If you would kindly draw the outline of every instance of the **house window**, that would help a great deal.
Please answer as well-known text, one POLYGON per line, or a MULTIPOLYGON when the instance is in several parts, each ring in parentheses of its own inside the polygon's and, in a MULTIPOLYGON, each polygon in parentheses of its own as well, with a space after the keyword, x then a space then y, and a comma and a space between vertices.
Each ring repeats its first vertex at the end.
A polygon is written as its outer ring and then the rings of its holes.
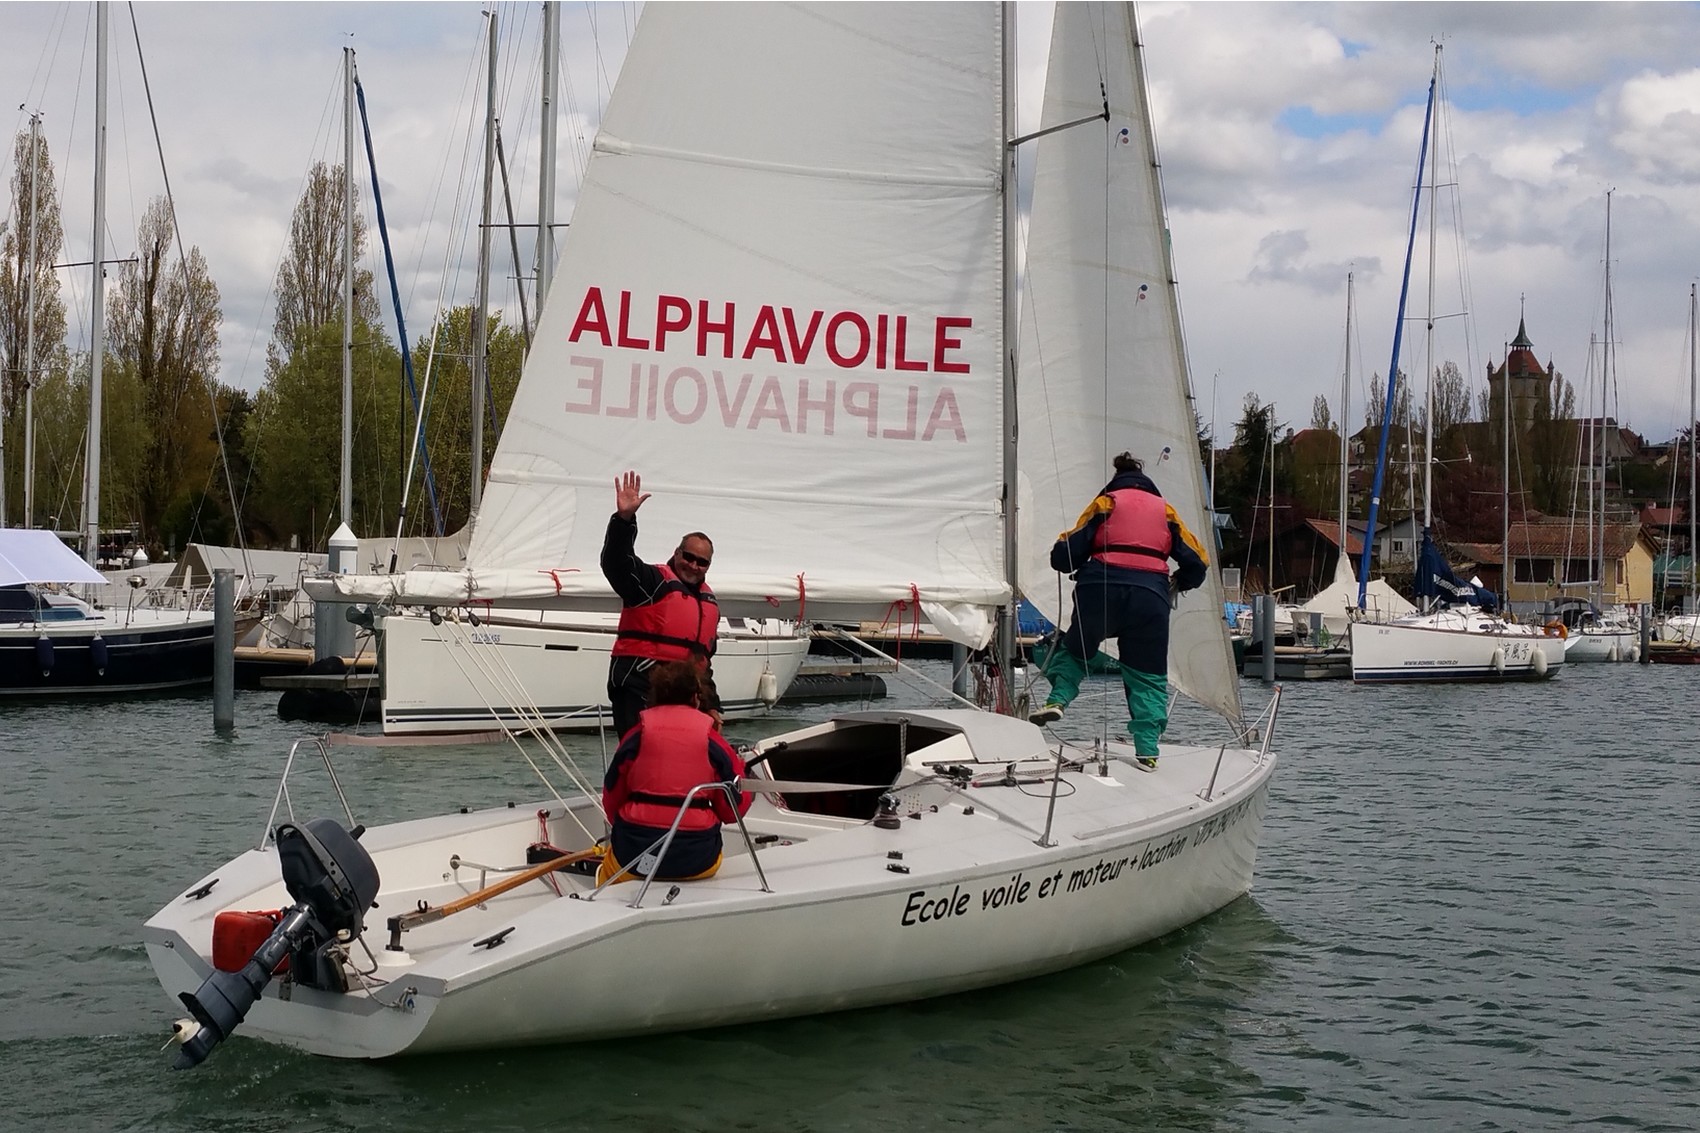
POLYGON ((1554 562, 1551 558, 1515 558, 1514 563, 1514 581, 1522 583, 1545 583, 1552 579, 1554 562))
POLYGON ((1593 563, 1589 559, 1569 558, 1566 562, 1565 582, 1575 583, 1591 581, 1593 576, 1593 563))
POLYGON ((1407 553, 1407 540, 1394 538, 1391 543, 1391 554, 1396 555, 1407 553))
POLYGON ((1614 562, 1614 581, 1617 586, 1621 587, 1625 581, 1625 565, 1623 560, 1619 559, 1614 562))

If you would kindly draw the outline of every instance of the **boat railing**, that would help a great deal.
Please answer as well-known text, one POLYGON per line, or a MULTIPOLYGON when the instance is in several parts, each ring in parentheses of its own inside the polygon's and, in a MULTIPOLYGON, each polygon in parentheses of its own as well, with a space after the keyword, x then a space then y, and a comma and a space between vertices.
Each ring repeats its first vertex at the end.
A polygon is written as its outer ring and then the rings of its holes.
POLYGON ((652 856, 656 863, 649 875, 642 875, 643 884, 628 908, 640 908, 650 888, 685 815, 700 795, 705 792, 719 791, 727 798, 736 817, 736 822, 760 881, 763 892, 772 892, 760 862, 755 842, 738 807, 741 788, 736 781, 714 781, 693 786, 686 794, 667 832, 632 861, 624 864, 613 876, 601 882, 582 899, 591 901, 606 888, 619 883, 629 875, 637 876, 633 872, 637 865, 652 856))
POLYGON ((280 806, 286 808, 291 822, 295 821, 293 806, 288 790, 289 779, 299 748, 304 744, 311 744, 317 749, 335 792, 341 802, 351 829, 357 825, 338 777, 330 760, 327 744, 322 737, 305 737, 296 741, 290 747, 274 801, 258 846, 262 851, 273 840, 277 816, 280 806))

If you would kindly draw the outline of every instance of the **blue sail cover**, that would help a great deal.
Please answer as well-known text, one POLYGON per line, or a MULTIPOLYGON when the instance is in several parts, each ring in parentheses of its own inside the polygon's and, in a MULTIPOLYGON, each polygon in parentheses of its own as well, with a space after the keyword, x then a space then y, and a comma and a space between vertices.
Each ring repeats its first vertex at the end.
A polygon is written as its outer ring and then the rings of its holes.
POLYGON ((1456 577, 1432 540, 1429 530, 1425 528, 1423 540, 1416 564, 1415 591, 1419 598, 1432 598, 1446 605, 1472 605, 1491 611, 1497 608, 1496 595, 1456 577))

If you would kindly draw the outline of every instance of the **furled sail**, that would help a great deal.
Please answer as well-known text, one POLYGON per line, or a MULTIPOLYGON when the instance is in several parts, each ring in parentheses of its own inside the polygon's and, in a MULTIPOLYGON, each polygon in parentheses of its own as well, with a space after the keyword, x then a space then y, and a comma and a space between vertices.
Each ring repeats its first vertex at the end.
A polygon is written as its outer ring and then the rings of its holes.
POLYGON ((1189 696, 1233 721, 1241 717, 1238 684, 1223 623, 1223 600, 1210 525, 1146 89, 1131 4, 1059 4, 1056 8, 1041 129, 1102 114, 1108 97, 1109 122, 1087 122, 1038 140, 1018 368, 1022 547, 1019 581, 1027 597, 1054 621, 1066 622, 1070 600, 1067 578, 1060 589, 1047 559, 1052 542, 1111 477, 1113 456, 1130 450, 1211 554, 1212 569, 1205 585, 1181 598, 1171 621, 1170 678, 1189 696))
POLYGON ((989 637, 992 609, 1009 599, 1001 539, 1001 104, 1002 9, 997 5, 675 5, 647 6, 604 118, 546 307, 492 466, 464 572, 418 572, 394 580, 342 579, 341 592, 420 601, 485 600, 595 607, 616 604, 597 566, 618 472, 634 468, 653 497, 640 511, 639 553, 661 561, 685 532, 706 531, 717 547, 710 582, 727 612, 825 620, 877 618, 916 600, 941 631, 979 646, 989 637))

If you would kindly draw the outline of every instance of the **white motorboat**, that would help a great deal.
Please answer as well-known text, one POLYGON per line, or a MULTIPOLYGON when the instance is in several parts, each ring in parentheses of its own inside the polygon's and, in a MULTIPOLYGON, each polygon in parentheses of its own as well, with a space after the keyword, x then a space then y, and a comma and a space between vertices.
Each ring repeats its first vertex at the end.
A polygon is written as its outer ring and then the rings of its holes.
MULTIPOLYGON (((1012 5, 878 5, 651 5, 645 9, 602 127, 463 571, 335 580, 337 594, 370 602, 401 591, 574 608, 600 594, 594 572, 612 474, 639 467, 663 531, 716 530, 715 590, 728 617, 763 617, 794 601, 823 621, 921 613, 941 632, 977 649, 1000 627, 1000 673, 1008 673, 1019 577, 1098 488, 1116 451, 1183 454, 1147 467, 1188 525, 1204 529, 1204 494, 1143 72, 1130 5, 1058 6, 1032 203, 1021 349, 1028 387, 1013 399, 1014 179, 1003 176, 1012 147, 1012 5), (706 318, 728 337, 759 336, 765 379, 703 353, 721 336, 658 330, 707 310, 667 299, 718 295, 706 318), (548 430, 578 412, 599 422, 578 447, 565 446, 548 430), (1019 453, 1012 418, 1032 397, 1048 407, 1019 453), (834 344, 805 367, 803 334, 834 344)), ((1268 748, 1277 696, 1256 739, 1243 721, 1215 576, 1181 599, 1171 622, 1171 680, 1227 721, 1219 742, 1165 745, 1153 770, 1110 739, 1070 745, 1019 719, 967 708, 852 713, 757 743, 741 787, 759 794, 743 823, 725 828, 726 862, 710 880, 599 884, 587 873, 606 828, 595 789, 564 756, 551 767, 575 780, 536 805, 359 828, 326 818, 270 823, 259 847, 200 875, 145 924, 146 947, 164 989, 185 1006, 177 1064, 193 1065, 233 1031, 331 1056, 362 1057, 655 1032, 918 999, 1053 971, 1128 948, 1211 913, 1249 890, 1276 758, 1268 748)), ((705 782, 691 794, 740 788, 705 782)))

